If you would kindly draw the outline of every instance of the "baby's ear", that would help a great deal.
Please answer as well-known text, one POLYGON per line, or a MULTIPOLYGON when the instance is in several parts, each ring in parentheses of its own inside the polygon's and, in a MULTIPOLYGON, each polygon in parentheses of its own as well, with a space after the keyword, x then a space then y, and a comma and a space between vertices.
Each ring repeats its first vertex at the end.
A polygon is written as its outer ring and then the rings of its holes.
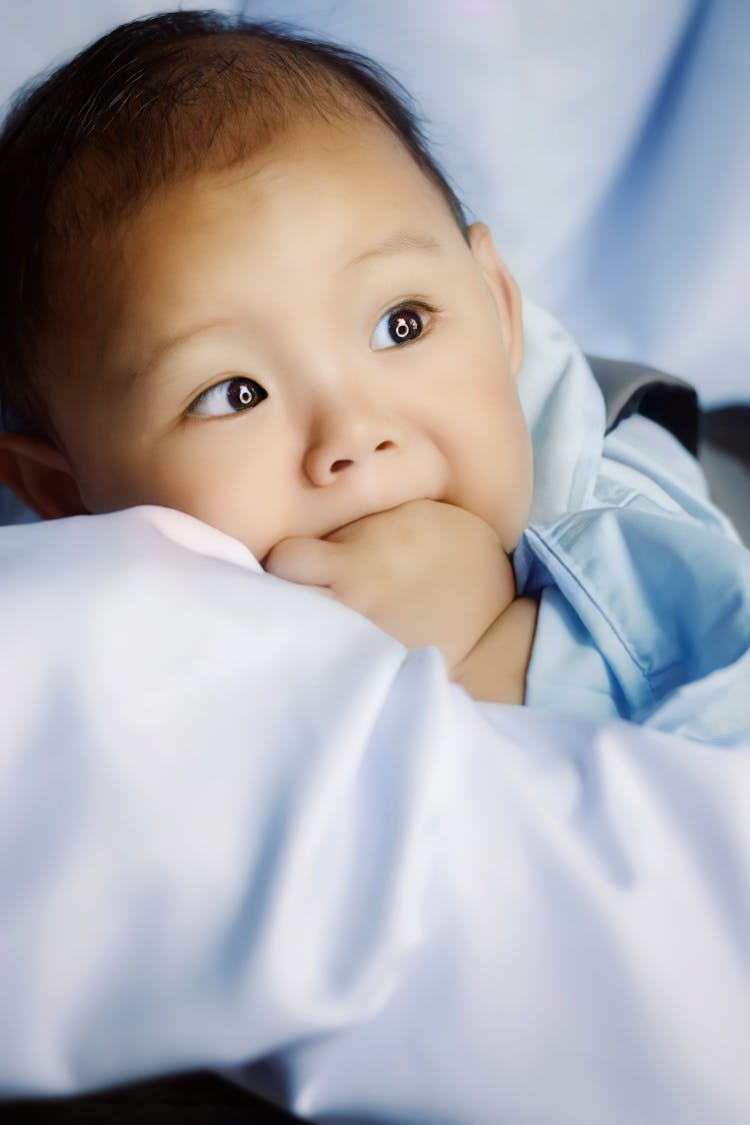
POLYGON ((82 502, 73 472, 64 455, 48 442, 42 439, 25 435, 0 432, 0 483, 10 488, 23 503, 45 520, 86 513, 86 509, 82 502))
POLYGON ((511 372, 514 377, 518 375, 523 356, 522 298, 518 284, 496 251, 490 230, 485 223, 475 222, 469 228, 469 239, 472 253, 494 297, 500 319, 511 372))

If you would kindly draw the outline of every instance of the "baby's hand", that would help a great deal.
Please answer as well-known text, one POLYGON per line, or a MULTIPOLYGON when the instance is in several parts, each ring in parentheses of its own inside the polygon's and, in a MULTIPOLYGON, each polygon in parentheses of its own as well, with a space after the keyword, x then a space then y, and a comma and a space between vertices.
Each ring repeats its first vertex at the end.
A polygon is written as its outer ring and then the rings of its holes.
POLYGON ((514 576, 509 561, 492 528, 480 518, 451 504, 419 499, 357 521, 337 530, 325 539, 288 538, 275 546, 265 561, 266 569, 276 576, 322 589, 356 610, 410 648, 434 644, 442 653, 450 671, 468 654, 481 636, 515 596, 514 576))

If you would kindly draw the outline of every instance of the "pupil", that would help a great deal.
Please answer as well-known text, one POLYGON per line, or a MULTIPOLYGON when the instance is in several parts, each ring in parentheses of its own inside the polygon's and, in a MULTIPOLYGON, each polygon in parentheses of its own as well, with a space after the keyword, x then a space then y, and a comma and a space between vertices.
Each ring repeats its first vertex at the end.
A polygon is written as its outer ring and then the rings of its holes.
POLYGON ((230 405, 234 407, 246 407, 252 404, 254 400, 253 392, 250 386, 246 383, 235 382, 230 385, 229 392, 230 405))
POLYGON ((389 319, 389 332, 396 343, 402 343, 416 338, 421 330, 421 323, 418 315, 414 310, 406 309, 392 314, 389 319))

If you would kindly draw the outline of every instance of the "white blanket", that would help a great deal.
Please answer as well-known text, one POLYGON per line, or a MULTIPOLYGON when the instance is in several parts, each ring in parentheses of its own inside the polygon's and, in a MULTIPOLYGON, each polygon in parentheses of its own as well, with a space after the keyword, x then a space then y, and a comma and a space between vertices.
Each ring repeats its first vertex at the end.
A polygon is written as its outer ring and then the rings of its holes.
POLYGON ((475 705, 446 675, 436 650, 407 651, 354 612, 322 596, 265 575, 237 542, 184 515, 154 507, 118 513, 1 530, 0 537, 0 683, 0 1089, 7 1094, 71 1091, 186 1067, 246 1068, 245 1081, 315 1120, 418 1122, 739 1125, 750 1119, 748 939, 750 738, 719 749, 617 723, 597 724, 494 705, 475 705))

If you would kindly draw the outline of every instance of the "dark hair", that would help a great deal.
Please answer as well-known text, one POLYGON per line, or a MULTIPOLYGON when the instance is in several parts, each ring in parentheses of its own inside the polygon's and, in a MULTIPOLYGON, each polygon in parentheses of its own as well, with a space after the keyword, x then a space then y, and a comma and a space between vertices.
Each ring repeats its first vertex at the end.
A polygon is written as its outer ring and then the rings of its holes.
POLYGON ((439 189, 466 238, 466 221, 459 200, 430 153, 412 102, 405 90, 377 64, 361 54, 332 43, 312 39, 283 24, 247 20, 214 12, 178 11, 132 21, 102 37, 35 86, 19 92, 0 136, 0 409, 6 428, 53 436, 54 428, 41 391, 46 375, 39 342, 52 323, 61 332, 66 321, 65 304, 77 290, 74 269, 82 269, 95 237, 130 216, 156 187, 208 167, 219 170, 246 159, 306 113, 328 119, 351 119, 363 110, 376 116, 396 135, 424 173, 439 189))

